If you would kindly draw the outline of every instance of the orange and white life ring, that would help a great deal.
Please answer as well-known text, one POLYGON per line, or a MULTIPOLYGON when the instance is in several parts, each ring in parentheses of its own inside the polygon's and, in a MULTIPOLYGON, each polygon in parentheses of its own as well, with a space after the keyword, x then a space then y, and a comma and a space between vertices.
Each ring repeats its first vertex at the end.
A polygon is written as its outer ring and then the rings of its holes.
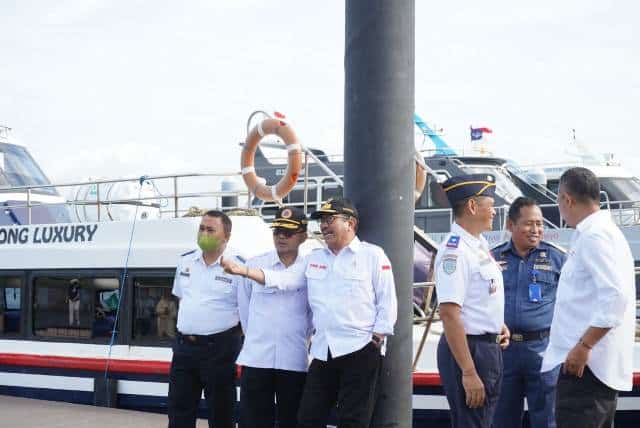
POLYGON ((241 154, 241 170, 244 181, 250 192, 263 201, 279 201, 291 191, 296 184, 302 165, 302 150, 295 133, 291 126, 281 118, 267 118, 260 122, 249 132, 241 154), (278 183, 272 186, 267 186, 265 180, 256 174, 254 165, 256 148, 265 135, 278 135, 284 142, 288 152, 288 165, 285 173, 278 183))
POLYGON ((415 155, 416 171, 416 176, 414 194, 415 202, 417 202, 424 190, 426 183, 427 173, 426 166, 423 159, 421 154, 417 150, 415 155))

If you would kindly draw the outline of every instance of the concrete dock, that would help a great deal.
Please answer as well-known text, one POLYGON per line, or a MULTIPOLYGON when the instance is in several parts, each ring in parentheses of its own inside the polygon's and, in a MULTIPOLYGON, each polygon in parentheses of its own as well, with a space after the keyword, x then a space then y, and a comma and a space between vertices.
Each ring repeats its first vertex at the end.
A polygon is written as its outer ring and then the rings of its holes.
MULTIPOLYGON (((76 404, 23 398, 0 395, 0 427, 9 427, 30 428, 35 427, 58 428, 94 428, 107 427, 130 428, 151 428, 166 427, 169 423, 166 415, 160 414, 76 404)), ((197 423, 197 428, 206 428, 209 424, 204 420, 200 419, 197 423)))

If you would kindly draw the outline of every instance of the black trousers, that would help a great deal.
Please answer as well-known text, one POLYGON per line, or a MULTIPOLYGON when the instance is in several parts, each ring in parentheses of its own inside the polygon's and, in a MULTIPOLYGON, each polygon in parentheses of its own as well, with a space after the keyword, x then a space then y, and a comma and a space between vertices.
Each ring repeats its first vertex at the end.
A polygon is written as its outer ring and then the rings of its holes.
POLYGON ((224 332, 209 336, 198 336, 196 341, 189 340, 188 336, 178 335, 173 350, 173 356, 170 373, 168 413, 169 413, 169 428, 195 428, 198 407, 203 389, 207 405, 209 428, 234 428, 234 411, 236 399, 235 374, 235 361, 239 352, 241 343, 239 329, 234 328, 224 332))
POLYGON ((609 387, 599 380, 587 366, 584 370, 583 377, 579 378, 573 375, 560 373, 556 390, 556 422, 558 428, 572 428, 576 427, 587 428, 606 428, 613 427, 617 402, 618 391, 609 387))
POLYGON ((326 362, 314 359, 310 366, 298 415, 298 428, 325 428, 330 411, 337 404, 338 428, 369 428, 375 402, 376 387, 382 360, 379 349, 374 343, 370 343, 363 348, 350 354, 335 358, 330 357, 326 362))
POLYGON ((242 372, 240 400, 240 428, 274 428, 277 414, 278 428, 295 428, 297 424, 297 414, 305 382, 306 372, 302 372, 263 368, 243 367, 242 372))
POLYGON ((449 347, 444 334, 442 335, 437 348, 437 361, 438 369, 446 396, 451 410, 451 427, 456 428, 487 428, 491 427, 501 388, 503 369, 502 351, 498 344, 469 339, 468 346, 478 374, 485 387, 485 404, 478 408, 469 408, 466 404, 466 395, 462 383, 462 373, 449 347))

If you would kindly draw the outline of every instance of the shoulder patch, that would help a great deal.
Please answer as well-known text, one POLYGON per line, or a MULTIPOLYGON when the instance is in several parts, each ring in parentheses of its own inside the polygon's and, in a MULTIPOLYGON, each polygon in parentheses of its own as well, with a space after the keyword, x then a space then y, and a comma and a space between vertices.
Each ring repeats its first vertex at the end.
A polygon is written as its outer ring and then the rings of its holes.
POLYGON ((447 274, 451 275, 452 274, 456 271, 457 265, 457 261, 458 255, 448 254, 444 256, 443 255, 442 263, 443 271, 447 274))
POLYGON ((455 235, 451 235, 446 245, 447 248, 458 248, 460 240, 460 236, 455 235))
POLYGON ((180 255, 182 257, 195 253, 197 251, 194 249, 192 250, 191 250, 180 255))

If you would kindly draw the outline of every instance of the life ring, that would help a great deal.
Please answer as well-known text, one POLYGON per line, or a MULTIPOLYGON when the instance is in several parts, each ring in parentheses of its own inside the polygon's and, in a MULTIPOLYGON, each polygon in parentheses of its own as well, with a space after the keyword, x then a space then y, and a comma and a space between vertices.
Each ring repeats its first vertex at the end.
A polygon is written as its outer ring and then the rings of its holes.
POLYGON ((302 165, 302 151, 296 135, 291 126, 281 118, 268 118, 261 121, 249 132, 241 154, 241 170, 244 181, 250 192, 263 201, 279 201, 291 191, 296 184, 302 165), (256 148, 265 135, 276 135, 283 139, 288 153, 288 164, 285 174, 278 183, 272 186, 267 186, 265 180, 256 174, 254 165, 256 148))
POLYGON ((416 168, 416 176, 414 194, 415 202, 417 202, 423 192, 426 185, 427 172, 425 164, 421 154, 416 150, 415 158, 416 168))

